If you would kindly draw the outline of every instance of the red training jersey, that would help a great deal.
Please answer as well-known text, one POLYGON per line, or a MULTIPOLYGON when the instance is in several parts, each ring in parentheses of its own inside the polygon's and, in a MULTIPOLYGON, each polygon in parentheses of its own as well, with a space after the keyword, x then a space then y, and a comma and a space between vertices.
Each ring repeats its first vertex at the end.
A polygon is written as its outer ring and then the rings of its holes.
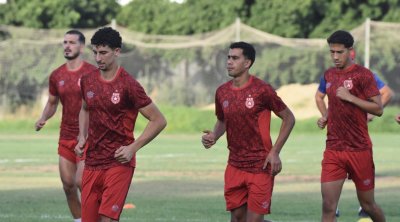
POLYGON ((66 64, 61 65, 60 67, 54 70, 51 74, 49 78, 49 93, 54 96, 59 97, 60 101, 62 105, 62 119, 60 127, 60 139, 71 140, 73 139, 76 140, 78 136, 79 132, 79 113, 81 108, 82 98, 80 88, 80 81, 82 76, 92 72, 98 68, 84 61, 77 70, 72 71, 68 70, 66 64))
POLYGON ((342 100, 336 96, 337 89, 341 86, 347 88, 352 95, 364 100, 380 94, 371 71, 357 64, 354 64, 343 71, 336 68, 331 68, 326 71, 324 75, 326 82, 326 91, 329 99, 328 106, 327 138, 326 143, 326 148, 335 150, 358 151, 372 149, 372 144, 368 133, 367 120, 367 113, 357 106, 351 103, 342 100))
MULTIPOLYGON (((89 129, 87 141, 89 145, 86 152, 85 167, 92 169, 106 169, 114 166, 121 165, 114 157, 116 150, 122 146, 126 146, 134 142, 134 137, 133 132, 139 109, 148 105, 152 102, 141 85, 121 67, 119 68, 115 77, 109 81, 103 79, 99 70, 82 78, 81 85, 83 98, 86 103, 89 114, 89 129)), ((135 155, 130 163, 131 166, 135 166, 135 155)))
POLYGON ((216 108, 216 114, 218 119, 225 122, 229 153, 228 164, 245 171, 252 172, 261 172, 266 158, 272 147, 270 135, 270 129, 271 111, 278 113, 285 109, 286 106, 270 85, 254 76, 250 76, 249 80, 242 88, 234 88, 232 79, 219 87, 216 92, 215 104, 216 108))

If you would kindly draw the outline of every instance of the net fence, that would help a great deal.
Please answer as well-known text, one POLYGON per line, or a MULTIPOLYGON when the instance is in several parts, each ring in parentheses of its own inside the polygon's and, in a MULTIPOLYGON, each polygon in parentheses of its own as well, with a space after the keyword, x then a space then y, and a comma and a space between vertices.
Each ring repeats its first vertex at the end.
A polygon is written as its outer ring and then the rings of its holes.
MULTIPOLYGON (((120 62, 133 76, 139 80, 156 102, 174 105, 203 106, 213 102, 215 90, 220 84, 229 79, 225 67, 227 53, 229 44, 235 41, 244 41, 252 43, 256 47, 257 55, 255 63, 250 71, 276 88, 289 84, 302 84, 317 83, 324 70, 331 66, 328 48, 325 39, 306 39, 284 38, 255 29, 237 20, 234 24, 220 30, 191 36, 178 36, 148 35, 132 31, 117 25, 113 25, 121 34, 123 41, 123 47, 120 62)), ((62 44, 63 37, 67 29, 54 29, 48 30, 6 26, 0 26, 0 112, 7 112, 12 111, 22 105, 30 105, 42 97, 47 91, 48 77, 52 70, 64 63, 62 44)), ((396 92, 400 95, 400 78, 399 47, 395 47, 400 39, 400 24, 370 21, 370 44, 370 68, 374 71, 396 92)), ((351 31, 356 41, 355 46, 357 54, 356 63, 364 64, 364 48, 366 41, 365 34, 366 26, 363 24, 351 31)), ((95 29, 81 29, 87 39, 88 45, 95 29)), ((94 64, 89 44, 84 55, 85 59, 94 64)), ((399 98, 395 96, 395 102, 399 102, 399 98)))

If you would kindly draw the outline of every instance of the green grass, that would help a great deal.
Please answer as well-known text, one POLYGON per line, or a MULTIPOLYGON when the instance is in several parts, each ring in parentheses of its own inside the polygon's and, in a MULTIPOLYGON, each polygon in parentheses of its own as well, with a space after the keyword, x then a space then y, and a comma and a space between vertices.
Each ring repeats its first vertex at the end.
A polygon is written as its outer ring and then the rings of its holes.
MULTIPOLYGON (((200 134, 163 134, 138 153, 137 167, 127 202, 136 204, 136 208, 124 210, 120 221, 203 222, 225 222, 229 220, 229 214, 225 210, 223 194, 223 175, 227 158, 226 142, 222 139, 213 149, 205 150, 200 144, 200 134)), ((56 222, 71 221, 58 174, 57 133, 42 132, 39 134, 33 133, 21 135, 7 134, 0 134, 0 221, 17 222, 38 222, 49 221, 56 222)), ((284 169, 276 179, 272 207, 272 214, 267 217, 272 220, 284 222, 295 221, 319 221, 321 200, 319 179, 321 158, 324 147, 325 133, 321 132, 306 134, 297 132, 290 138, 281 155, 284 169)), ((375 163, 376 167, 376 199, 385 211, 388 221, 400 221, 398 209, 400 178, 400 157, 398 151, 399 134, 381 134, 373 133, 375 163)), ((338 221, 357 221, 356 212, 358 208, 354 186, 351 181, 346 181, 340 201, 341 216, 338 221)))
MULTIPOLYGON (((168 122, 168 124, 164 132, 167 133, 186 133, 198 133, 205 129, 212 129, 216 120, 215 114, 213 110, 207 110, 191 107, 177 106, 161 105, 160 110, 165 116, 168 122)), ((37 107, 28 114, 21 114, 14 116, 1 119, 0 124, 0 133, 10 134, 27 133, 32 133, 34 129, 34 123, 39 118, 41 110, 39 112, 37 107)), ((395 115, 400 112, 400 107, 386 107, 383 116, 379 118, 375 118, 369 125, 370 132, 388 132, 395 133, 400 131, 400 127, 394 120, 395 115)), ((316 133, 322 131, 316 126, 317 117, 307 119, 297 119, 294 131, 299 133, 310 132, 316 133)), ((47 133, 58 133, 60 122, 60 113, 61 107, 59 107, 57 114, 51 119, 47 121, 46 126, 41 130, 47 133)), ((136 129, 139 131, 143 129, 148 122, 140 114, 136 123, 136 129)), ((271 131, 276 132, 280 129, 281 120, 275 121, 274 119, 271 123, 271 131)))

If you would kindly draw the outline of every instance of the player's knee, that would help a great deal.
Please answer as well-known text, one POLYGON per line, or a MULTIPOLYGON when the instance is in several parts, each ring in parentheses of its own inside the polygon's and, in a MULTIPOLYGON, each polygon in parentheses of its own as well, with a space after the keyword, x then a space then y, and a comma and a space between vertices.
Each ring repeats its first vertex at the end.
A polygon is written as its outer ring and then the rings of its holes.
POLYGON ((324 200, 323 203, 323 212, 326 213, 335 214, 336 212, 336 204, 333 202, 324 200))
POLYGON ((69 195, 67 194, 72 194, 76 192, 77 186, 76 187, 75 183, 71 182, 63 182, 63 188, 66 194, 69 195))

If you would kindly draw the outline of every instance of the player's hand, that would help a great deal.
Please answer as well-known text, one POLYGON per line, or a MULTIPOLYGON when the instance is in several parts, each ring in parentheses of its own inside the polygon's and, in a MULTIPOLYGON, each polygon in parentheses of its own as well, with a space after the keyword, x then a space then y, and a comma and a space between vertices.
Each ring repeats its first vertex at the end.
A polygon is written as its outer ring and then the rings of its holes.
POLYGON ((400 123, 400 113, 396 115, 395 119, 399 125, 400 123))
POLYGON ((373 119, 374 117, 375 119, 375 115, 368 113, 367 116, 367 122, 371 122, 373 119))
POLYGON ((208 130, 203 130, 204 136, 203 134, 202 139, 201 141, 204 147, 207 149, 214 145, 216 142, 215 135, 212 131, 208 130))
POLYGON ((324 129, 327 124, 327 117, 322 116, 324 117, 319 118, 317 122, 317 124, 319 128, 324 129))
POLYGON ((79 136, 78 142, 74 149, 75 154, 80 157, 82 157, 84 152, 84 148, 86 143, 86 139, 84 138, 80 138, 79 136))
POLYGON ((336 90, 336 96, 340 98, 342 100, 350 102, 351 101, 351 97, 352 95, 349 91, 349 90, 342 86, 340 87, 336 90))
POLYGON ((116 150, 114 156, 118 162, 122 163, 123 164, 130 162, 135 152, 133 149, 128 146, 122 146, 116 150))
POLYGON ((275 176, 276 175, 280 173, 282 169, 282 164, 278 153, 271 151, 268 155, 263 166, 264 171, 267 167, 269 163, 270 164, 271 170, 271 174, 275 176))
POLYGON ((46 123, 46 121, 41 118, 41 119, 38 120, 35 124, 35 130, 38 131, 42 129, 40 128, 43 128, 46 123))

